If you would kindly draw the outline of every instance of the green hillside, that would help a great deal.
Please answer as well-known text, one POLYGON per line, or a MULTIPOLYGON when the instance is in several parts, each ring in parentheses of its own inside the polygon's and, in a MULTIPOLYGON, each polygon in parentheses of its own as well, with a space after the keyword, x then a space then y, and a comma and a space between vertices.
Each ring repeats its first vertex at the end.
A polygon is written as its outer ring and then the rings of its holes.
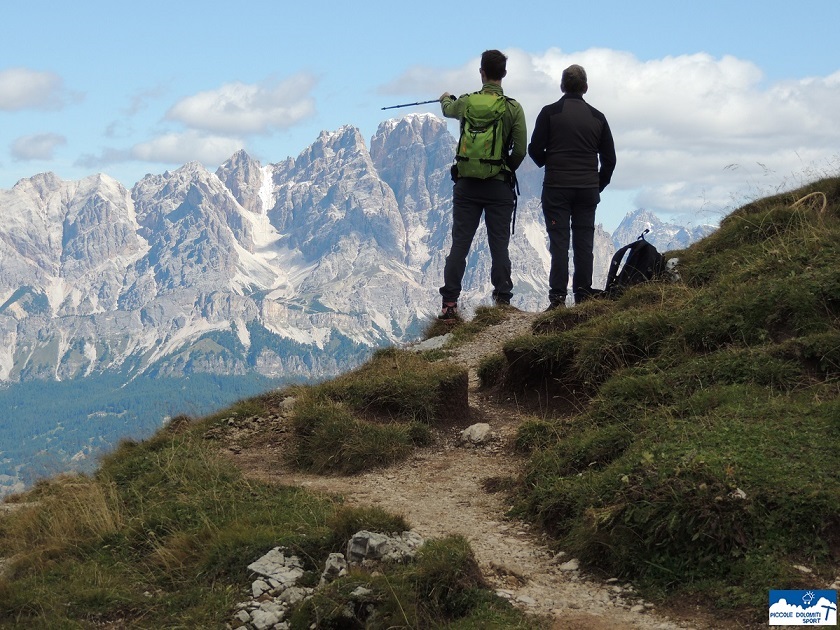
POLYGON ((840 252, 840 179, 824 179, 802 189, 751 203, 726 217, 717 232, 686 250, 668 254, 679 259, 680 283, 658 282, 633 288, 616 301, 594 301, 539 317, 532 334, 507 342, 503 356, 487 358, 481 369, 485 383, 519 395, 543 415, 522 425, 516 445, 531 456, 518 488, 518 513, 543 525, 563 548, 582 558, 591 568, 626 578, 669 597, 695 595, 722 608, 749 609, 759 620, 765 611, 769 589, 826 588, 840 573, 840 252))
MULTIPOLYGON (((499 484, 510 491, 515 515, 539 524, 557 547, 578 557, 591 573, 631 580, 650 601, 699 603, 723 618, 765 624, 769 589, 826 588, 840 571, 840 179, 825 179, 793 192, 753 202, 729 215, 716 233, 675 256, 681 281, 664 280, 635 287, 616 300, 596 300, 536 317, 532 333, 506 341, 503 353, 484 358, 479 371, 487 399, 520 406, 522 419, 513 448, 527 455, 522 475, 499 484)), ((339 498, 247 479, 219 452, 233 440, 231 427, 248 425, 247 418, 285 418, 284 428, 264 422, 235 438, 243 450, 258 440, 283 446, 284 465, 320 474, 351 474, 404 459, 463 417, 468 383, 466 370, 447 359, 452 345, 418 354, 396 349, 378 351, 365 365, 332 381, 266 393, 202 419, 179 417, 149 440, 123 443, 95 473, 40 482, 28 493, 10 498, 21 508, 0 519, 0 627, 51 627, 223 628, 250 585, 247 564, 278 544, 305 558, 304 583, 316 585, 327 553, 341 550, 355 530, 398 531, 411 525, 377 508, 350 508, 339 498)), ((537 624, 488 590, 466 540, 455 536, 433 541, 416 562, 375 571, 356 570, 296 609, 291 628, 530 628, 537 624), (376 608, 352 608, 352 592, 362 585, 376 608)), ((474 320, 454 326, 452 344, 458 344, 505 317, 503 309, 480 309, 474 320)))

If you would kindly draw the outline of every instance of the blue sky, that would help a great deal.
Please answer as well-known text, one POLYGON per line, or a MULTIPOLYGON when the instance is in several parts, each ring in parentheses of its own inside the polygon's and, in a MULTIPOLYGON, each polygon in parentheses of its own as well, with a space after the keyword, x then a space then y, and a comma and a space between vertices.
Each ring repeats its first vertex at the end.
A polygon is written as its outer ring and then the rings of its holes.
POLYGON ((0 188, 10 188, 20 179, 49 170, 70 181, 103 171, 130 188, 147 173, 159 173, 195 159, 212 171, 240 147, 265 164, 296 156, 322 132, 353 124, 368 142, 381 121, 415 111, 440 112, 436 105, 383 112, 382 106, 435 98, 444 91, 462 93, 479 88, 478 59, 482 50, 497 47, 510 56, 504 90, 524 105, 530 129, 541 106, 558 99, 561 69, 576 62, 588 70, 591 87, 586 99, 606 114, 616 139, 619 166, 599 208, 599 221, 612 231, 626 212, 641 206, 685 222, 714 221, 747 200, 826 175, 840 175, 840 48, 836 39, 840 2, 832 0, 773 3, 742 0, 691 2, 446 2, 404 3, 373 0, 362 3, 154 0, 134 4, 88 0, 74 2, 6 0, 0 25, 0 188))

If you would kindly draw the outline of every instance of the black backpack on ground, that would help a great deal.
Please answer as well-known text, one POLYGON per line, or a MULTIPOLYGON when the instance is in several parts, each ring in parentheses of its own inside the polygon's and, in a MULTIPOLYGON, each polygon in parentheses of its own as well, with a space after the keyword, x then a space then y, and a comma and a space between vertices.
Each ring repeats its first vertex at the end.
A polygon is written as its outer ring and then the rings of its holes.
POLYGON ((617 297, 628 287, 654 279, 662 275, 665 269, 665 259, 652 244, 647 242, 644 237, 650 231, 646 228, 636 241, 624 246, 617 250, 612 259, 604 292, 608 297, 617 297), (619 268, 625 255, 629 251, 627 258, 619 273, 619 268))

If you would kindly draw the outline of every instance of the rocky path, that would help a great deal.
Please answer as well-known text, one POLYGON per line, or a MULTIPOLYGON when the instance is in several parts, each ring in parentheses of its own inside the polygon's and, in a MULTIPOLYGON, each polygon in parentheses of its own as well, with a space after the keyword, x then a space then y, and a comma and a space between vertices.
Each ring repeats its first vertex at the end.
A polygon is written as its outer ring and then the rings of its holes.
POLYGON ((284 468, 277 457, 250 446, 233 457, 249 475, 280 483, 343 495, 350 504, 379 506, 388 511, 403 515, 416 532, 427 538, 459 533, 468 539, 486 578, 500 594, 518 607, 545 620, 545 627, 557 630, 657 629, 661 630, 728 628, 738 627, 688 609, 670 617, 636 595, 631 585, 612 579, 602 582, 587 577, 578 567, 577 559, 550 550, 544 539, 527 524, 505 517, 509 508, 502 492, 493 492, 493 480, 517 475, 522 462, 508 446, 522 417, 480 394, 476 369, 481 358, 500 349, 505 340, 529 330, 535 314, 512 310, 507 320, 482 332, 472 341, 454 350, 452 360, 469 367, 471 422, 487 422, 492 430, 490 441, 478 447, 459 446, 460 429, 443 438, 436 446, 417 452, 412 458, 390 467, 351 477, 325 477, 298 473, 284 468))

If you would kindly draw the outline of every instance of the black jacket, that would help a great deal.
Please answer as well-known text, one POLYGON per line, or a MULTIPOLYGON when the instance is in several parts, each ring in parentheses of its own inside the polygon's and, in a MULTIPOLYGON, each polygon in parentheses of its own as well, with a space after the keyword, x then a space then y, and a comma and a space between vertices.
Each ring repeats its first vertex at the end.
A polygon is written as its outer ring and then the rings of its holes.
POLYGON ((538 115, 527 153, 539 167, 545 166, 544 187, 597 188, 601 192, 609 183, 616 165, 616 157, 613 137, 608 122, 602 113, 584 101, 581 94, 565 94, 560 100, 544 107, 538 115))

